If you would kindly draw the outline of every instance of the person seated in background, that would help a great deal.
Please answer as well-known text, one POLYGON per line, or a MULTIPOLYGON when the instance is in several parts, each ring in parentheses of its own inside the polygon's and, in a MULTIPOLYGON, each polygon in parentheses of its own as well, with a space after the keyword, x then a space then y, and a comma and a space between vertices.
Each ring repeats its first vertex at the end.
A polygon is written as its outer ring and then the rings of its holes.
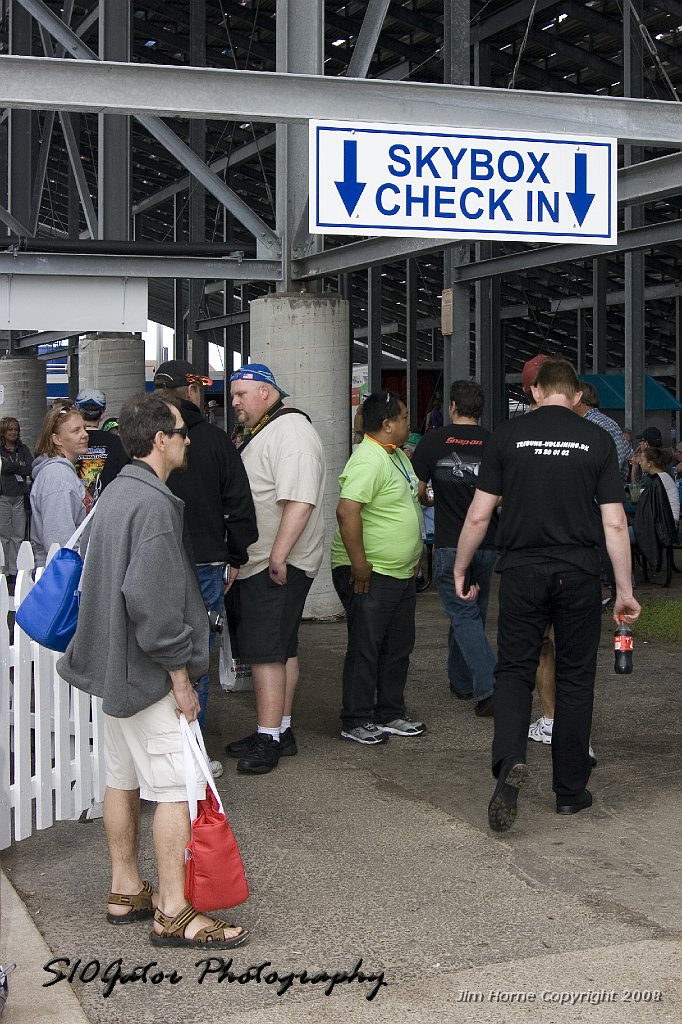
POLYGON ((636 543, 640 553, 656 572, 661 566, 663 552, 674 544, 677 536, 680 508, 679 494, 675 483, 667 471, 668 459, 667 453, 655 448, 648 448, 640 454, 640 465, 644 475, 642 480, 647 482, 635 507, 635 513, 629 530, 631 542, 636 543))
POLYGON ((645 427, 641 434, 636 437, 637 446, 629 459, 632 469, 631 480, 634 482, 639 482, 642 475, 641 460, 642 453, 649 448, 661 449, 663 444, 661 431, 657 427, 652 426, 645 427))

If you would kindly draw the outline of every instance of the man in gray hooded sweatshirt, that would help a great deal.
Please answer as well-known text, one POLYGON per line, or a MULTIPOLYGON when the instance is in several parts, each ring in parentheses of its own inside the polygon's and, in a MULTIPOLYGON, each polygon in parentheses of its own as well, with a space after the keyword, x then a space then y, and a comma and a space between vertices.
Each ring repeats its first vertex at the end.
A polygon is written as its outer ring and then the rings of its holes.
MULTIPOLYGON (((104 801, 104 820, 112 866, 112 883, 106 920, 114 924, 126 924, 154 916, 152 944, 198 948, 230 948, 243 944, 248 934, 242 929, 197 913, 184 897, 184 852, 191 834, 178 714, 182 711, 190 722, 196 719, 200 705, 193 685, 208 668, 208 619, 194 570, 182 543, 184 503, 170 492, 165 483, 172 471, 184 467, 189 438, 180 412, 174 400, 142 395, 127 402, 119 417, 121 439, 132 460, 100 496, 92 523, 82 580, 82 592, 77 632, 58 664, 59 675, 78 688, 101 697, 105 721, 105 761, 107 786, 104 801), (154 835, 159 881, 158 894, 140 876, 138 861, 140 798, 156 802, 154 835)), ((204 779, 197 787, 201 800, 204 779)))

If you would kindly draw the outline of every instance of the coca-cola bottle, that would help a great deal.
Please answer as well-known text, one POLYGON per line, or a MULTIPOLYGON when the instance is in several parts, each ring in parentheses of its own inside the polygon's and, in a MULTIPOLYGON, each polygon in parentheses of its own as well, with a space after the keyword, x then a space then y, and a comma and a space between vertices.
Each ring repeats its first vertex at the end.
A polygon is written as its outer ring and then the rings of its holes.
POLYGON ((614 670, 616 674, 631 674, 633 671, 633 660, 634 638, 631 630, 623 621, 622 617, 619 618, 619 624, 614 633, 614 670))

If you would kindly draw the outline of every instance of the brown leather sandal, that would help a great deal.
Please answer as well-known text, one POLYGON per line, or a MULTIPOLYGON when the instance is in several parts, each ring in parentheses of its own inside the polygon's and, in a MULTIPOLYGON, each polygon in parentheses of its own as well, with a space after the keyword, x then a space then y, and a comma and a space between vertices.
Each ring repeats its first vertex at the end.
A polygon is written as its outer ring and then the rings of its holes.
POLYGON ((123 915, 117 915, 107 912, 106 918, 109 923, 116 924, 128 924, 152 918, 154 911, 152 900, 153 891, 149 881, 144 881, 142 890, 138 893, 133 895, 110 893, 108 899, 108 904, 126 906, 131 909, 123 915))
POLYGON ((186 938, 184 934, 186 927, 200 914, 188 903, 173 919, 157 908, 154 915, 155 922, 162 926, 163 930, 160 934, 152 930, 150 937, 152 944, 159 946, 190 947, 204 947, 209 944, 212 948, 229 949, 240 946, 246 942, 250 933, 243 928, 239 935, 229 939, 224 938, 224 929, 238 927, 223 920, 211 919, 214 925, 199 930, 193 938, 186 938))

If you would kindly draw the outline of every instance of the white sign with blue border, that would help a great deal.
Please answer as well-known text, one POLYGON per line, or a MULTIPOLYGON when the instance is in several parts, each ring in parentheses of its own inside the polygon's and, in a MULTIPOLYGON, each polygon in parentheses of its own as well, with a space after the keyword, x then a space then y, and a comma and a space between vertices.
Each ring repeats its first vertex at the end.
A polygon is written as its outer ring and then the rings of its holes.
POLYGON ((310 232, 335 235, 466 237, 485 239, 609 244, 616 241, 617 225, 616 207, 617 139, 552 135, 519 132, 466 131, 453 128, 403 126, 377 123, 310 121, 310 232))

